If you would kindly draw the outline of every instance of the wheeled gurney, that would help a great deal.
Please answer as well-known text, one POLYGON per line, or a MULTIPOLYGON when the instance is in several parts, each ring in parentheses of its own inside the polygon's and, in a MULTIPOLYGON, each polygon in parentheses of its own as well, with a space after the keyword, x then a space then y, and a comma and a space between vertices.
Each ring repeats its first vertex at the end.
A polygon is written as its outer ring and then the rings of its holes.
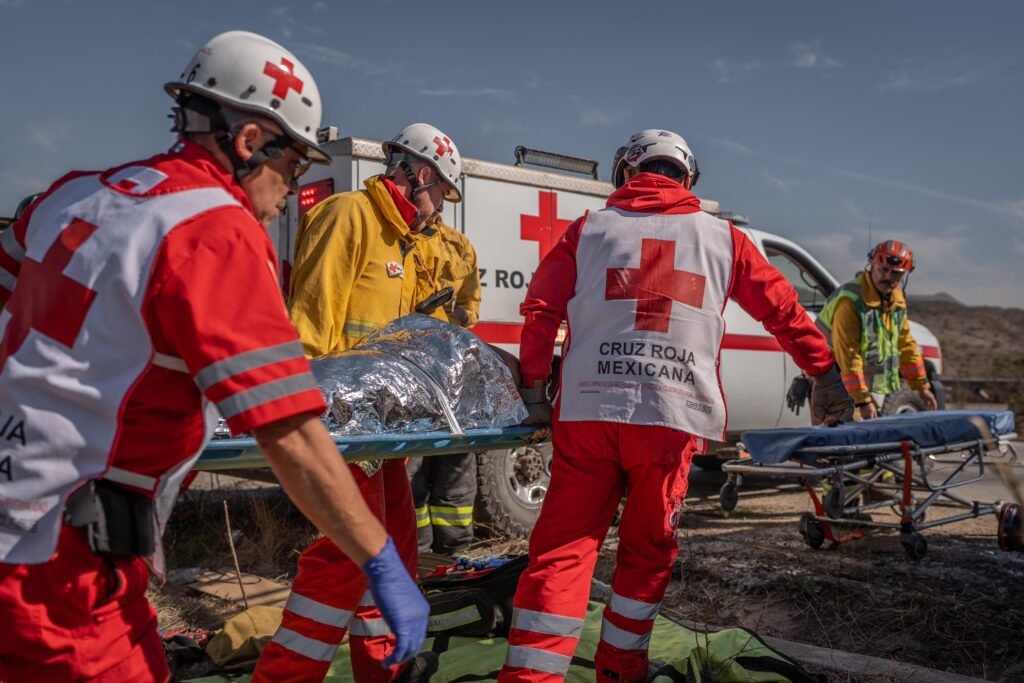
POLYGON ((1005 550, 1022 552, 1020 506, 1007 501, 982 502, 959 496, 955 489, 983 480, 987 466, 985 453, 994 453, 1009 466, 1018 458, 1010 442, 1016 438, 1012 411, 945 411, 905 414, 836 426, 746 431, 741 435, 743 447, 750 457, 731 460, 722 466, 729 476, 720 493, 720 505, 728 512, 736 507, 742 476, 754 474, 797 478, 810 496, 815 511, 801 515, 799 530, 809 547, 820 548, 826 540, 835 545, 856 539, 873 530, 898 530, 900 541, 909 559, 919 560, 928 552, 922 530, 990 514, 998 516, 998 544, 1005 550), (870 515, 890 507, 899 517, 895 522, 880 521, 870 515), (936 467, 938 456, 954 456, 949 467, 936 467), (956 512, 931 507, 938 503, 956 508, 956 512))
MULTIPOLYGON (((504 428, 470 429, 460 433, 440 432, 424 432, 392 434, 333 436, 340 455, 349 463, 371 460, 379 460, 417 456, 421 457, 518 448, 532 442, 528 438, 537 430, 534 426, 513 426, 504 428)), ((221 471, 265 467, 269 466, 252 437, 213 439, 207 446, 194 469, 204 471, 221 471)))

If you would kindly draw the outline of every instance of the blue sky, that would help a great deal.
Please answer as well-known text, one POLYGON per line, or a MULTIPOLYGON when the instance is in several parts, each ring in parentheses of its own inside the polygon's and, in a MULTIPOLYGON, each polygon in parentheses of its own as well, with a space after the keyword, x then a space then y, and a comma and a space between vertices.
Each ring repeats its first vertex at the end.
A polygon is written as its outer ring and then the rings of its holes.
POLYGON ((968 303, 1020 306, 1024 293, 1024 134, 1024 40, 1024 4, 1017 2, 785 2, 652 3, 363 0, 357 3, 305 0, 301 2, 0 0, 0 54, 4 97, 0 114, 0 213, 10 212, 19 199, 73 168, 99 168, 151 154, 169 145, 168 99, 160 86, 178 75, 197 47, 219 31, 240 28, 269 35, 296 53, 314 73, 325 101, 325 122, 339 126, 342 134, 381 139, 416 119, 432 122, 450 134, 465 156, 508 162, 519 144, 598 159, 605 178, 613 150, 638 128, 667 127, 686 136, 702 166, 698 194, 720 200, 724 208, 749 215, 754 226, 785 235, 803 244, 840 277, 862 264, 871 222, 875 240, 892 237, 908 242, 919 258, 910 293, 946 291, 968 303))

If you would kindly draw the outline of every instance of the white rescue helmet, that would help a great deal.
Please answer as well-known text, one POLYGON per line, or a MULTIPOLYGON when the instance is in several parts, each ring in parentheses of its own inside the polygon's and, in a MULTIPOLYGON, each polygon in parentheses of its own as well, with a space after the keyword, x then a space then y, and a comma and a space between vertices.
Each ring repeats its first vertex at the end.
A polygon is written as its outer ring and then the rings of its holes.
POLYGON ((318 146, 317 133, 321 123, 322 103, 317 86, 310 72, 293 54, 277 43, 260 35, 244 31, 228 31, 215 36, 202 46, 185 68, 179 80, 165 84, 166 92, 180 102, 184 93, 193 93, 235 109, 267 117, 277 123, 288 136, 308 148, 307 155, 313 161, 327 163, 331 158, 318 146))
POLYGON ((664 160, 674 164, 687 176, 691 179, 691 188, 696 185, 700 173, 698 164, 688 144, 683 137, 676 133, 661 129, 644 129, 632 135, 625 146, 621 158, 616 155, 617 161, 612 173, 614 186, 619 187, 624 183, 623 171, 626 164, 635 169, 645 162, 657 160, 664 160))
POLYGON ((439 129, 427 123, 415 123, 406 127, 390 140, 382 143, 382 149, 386 157, 385 163, 390 166, 395 162, 393 155, 402 152, 427 162, 437 171, 448 186, 445 199, 452 202, 459 202, 462 198, 458 183, 462 173, 462 161, 461 156, 453 141, 439 129))

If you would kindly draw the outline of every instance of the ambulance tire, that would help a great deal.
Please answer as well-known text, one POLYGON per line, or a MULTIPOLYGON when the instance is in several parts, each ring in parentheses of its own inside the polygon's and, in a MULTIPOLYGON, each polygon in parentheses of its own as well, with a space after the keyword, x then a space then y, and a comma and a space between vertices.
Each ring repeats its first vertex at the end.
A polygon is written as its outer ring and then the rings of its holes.
POLYGON ((475 508, 475 522, 478 534, 489 530, 492 534, 527 538, 537 519, 550 479, 551 455, 551 443, 536 445, 531 445, 504 451, 494 451, 478 455, 478 491, 475 508))
POLYGON ((908 389, 903 389, 887 396, 883 404, 881 414, 885 416, 907 413, 924 412, 926 409, 924 402, 915 390, 908 389))

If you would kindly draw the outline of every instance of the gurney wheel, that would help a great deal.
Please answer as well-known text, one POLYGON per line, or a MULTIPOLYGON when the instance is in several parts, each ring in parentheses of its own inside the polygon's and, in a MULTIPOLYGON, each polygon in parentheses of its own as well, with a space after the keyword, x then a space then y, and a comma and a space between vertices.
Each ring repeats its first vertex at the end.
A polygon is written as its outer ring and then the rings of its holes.
POLYGON ((1011 503, 1005 503, 998 516, 998 531, 997 536, 1000 549, 1008 551, 1024 552, 1024 540, 1021 536, 1022 521, 1019 506, 1011 503))
POLYGON ((844 512, 844 507, 843 492, 840 487, 834 487, 824 496, 823 505, 827 516, 832 519, 842 519, 844 512))
POLYGON ((799 527, 799 532, 803 537, 808 546, 814 549, 820 548, 825 540, 825 535, 824 526, 810 513, 803 513, 800 520, 799 527))
POLYGON ((738 487, 735 482, 727 481, 720 489, 719 500, 721 509, 726 512, 731 512, 736 508, 738 501, 738 487))
POLYGON ((901 537, 901 543, 908 558, 916 562, 921 560, 927 553, 927 542, 925 538, 919 534, 915 533, 911 533, 901 537))

